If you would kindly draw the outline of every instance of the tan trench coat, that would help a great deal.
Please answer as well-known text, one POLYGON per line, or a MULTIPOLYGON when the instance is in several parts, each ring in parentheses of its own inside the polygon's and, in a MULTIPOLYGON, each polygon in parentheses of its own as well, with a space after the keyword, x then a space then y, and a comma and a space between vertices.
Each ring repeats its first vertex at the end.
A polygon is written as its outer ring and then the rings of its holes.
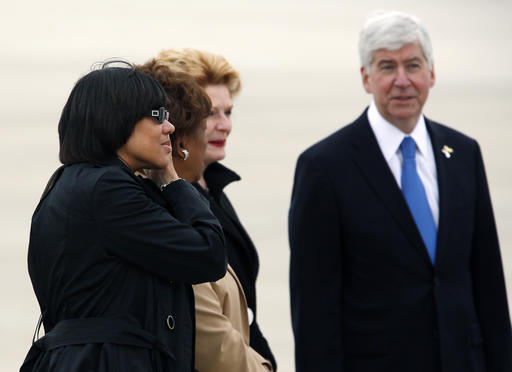
POLYGON ((241 285, 232 267, 228 265, 228 270, 225 277, 215 282, 204 283, 193 286, 194 290, 196 315, 196 336, 195 369, 200 372, 267 372, 273 370, 270 363, 249 346, 249 324, 246 299, 241 285))

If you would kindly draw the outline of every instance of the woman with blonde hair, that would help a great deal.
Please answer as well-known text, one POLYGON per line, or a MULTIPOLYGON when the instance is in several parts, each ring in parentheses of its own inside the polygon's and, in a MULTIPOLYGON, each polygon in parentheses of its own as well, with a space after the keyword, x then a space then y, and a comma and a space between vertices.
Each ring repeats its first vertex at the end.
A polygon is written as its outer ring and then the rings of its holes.
POLYGON ((277 370, 274 357, 265 338, 259 328, 256 315, 256 295, 255 284, 259 267, 257 252, 249 236, 242 225, 233 207, 223 190, 230 183, 241 179, 237 174, 218 162, 224 159, 227 140, 232 128, 231 117, 233 106, 232 98, 239 93, 241 86, 239 74, 224 57, 209 52, 192 49, 174 49, 162 51, 154 60, 155 66, 166 67, 171 71, 186 73, 196 81, 208 95, 213 106, 206 121, 206 133, 207 144, 204 160, 205 169, 198 182, 203 193, 210 198, 212 211, 218 219, 224 231, 228 253, 228 272, 224 278, 217 281, 194 286, 196 305, 196 368, 199 372, 218 371, 260 371, 277 370))

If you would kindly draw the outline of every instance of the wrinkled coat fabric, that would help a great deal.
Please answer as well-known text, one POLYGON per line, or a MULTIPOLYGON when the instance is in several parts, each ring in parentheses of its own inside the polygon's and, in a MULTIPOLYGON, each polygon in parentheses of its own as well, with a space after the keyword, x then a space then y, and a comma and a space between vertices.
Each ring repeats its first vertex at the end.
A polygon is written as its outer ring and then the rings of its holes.
POLYGON ((162 191, 149 181, 140 180, 116 158, 106 166, 80 163, 64 167, 59 178, 43 197, 33 216, 30 239, 28 260, 30 277, 41 309, 46 335, 32 346, 20 371, 192 371, 194 356, 194 308, 191 284, 219 279, 225 274, 226 262, 223 234, 218 222, 209 209, 208 202, 190 185, 182 180, 173 182, 162 191), (151 193, 160 197, 159 203, 150 197, 151 193))

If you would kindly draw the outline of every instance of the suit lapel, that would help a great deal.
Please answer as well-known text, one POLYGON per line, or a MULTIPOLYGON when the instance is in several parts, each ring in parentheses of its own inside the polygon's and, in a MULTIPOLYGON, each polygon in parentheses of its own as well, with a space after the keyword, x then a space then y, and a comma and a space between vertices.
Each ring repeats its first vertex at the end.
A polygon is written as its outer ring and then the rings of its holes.
POLYGON ((425 118, 428 131, 431 139, 436 165, 439 194, 439 218, 437 239, 436 260, 436 265, 442 260, 447 244, 448 233, 451 229, 452 223, 457 220, 454 213, 457 209, 453 202, 457 200, 458 185, 455 176, 457 173, 453 168, 457 162, 457 154, 453 153, 448 156, 444 155, 442 151, 443 147, 452 145, 444 134, 440 126, 425 118))
POLYGON ((353 159, 364 177, 378 196, 398 225, 407 237, 418 253, 429 266, 433 266, 432 265, 425 246, 401 191, 386 161, 383 156, 377 141, 368 121, 366 110, 361 117, 354 123, 354 155, 353 159))

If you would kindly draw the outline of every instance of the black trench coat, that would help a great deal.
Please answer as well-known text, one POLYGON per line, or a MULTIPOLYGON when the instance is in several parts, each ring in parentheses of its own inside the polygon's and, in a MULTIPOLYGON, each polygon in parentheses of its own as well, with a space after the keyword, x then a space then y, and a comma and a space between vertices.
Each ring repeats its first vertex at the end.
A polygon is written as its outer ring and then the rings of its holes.
POLYGON ((80 163, 64 167, 53 187, 44 195, 33 216, 30 237, 28 260, 29 272, 40 307, 46 335, 33 345, 20 371, 192 371, 194 359, 194 305, 191 284, 217 280, 225 275, 226 267, 226 255, 222 230, 217 220, 210 211, 208 203, 191 185, 181 180, 172 183, 162 191, 137 177, 117 159, 113 159, 108 166, 80 163), (160 203, 153 201, 155 195, 159 195, 160 203))

